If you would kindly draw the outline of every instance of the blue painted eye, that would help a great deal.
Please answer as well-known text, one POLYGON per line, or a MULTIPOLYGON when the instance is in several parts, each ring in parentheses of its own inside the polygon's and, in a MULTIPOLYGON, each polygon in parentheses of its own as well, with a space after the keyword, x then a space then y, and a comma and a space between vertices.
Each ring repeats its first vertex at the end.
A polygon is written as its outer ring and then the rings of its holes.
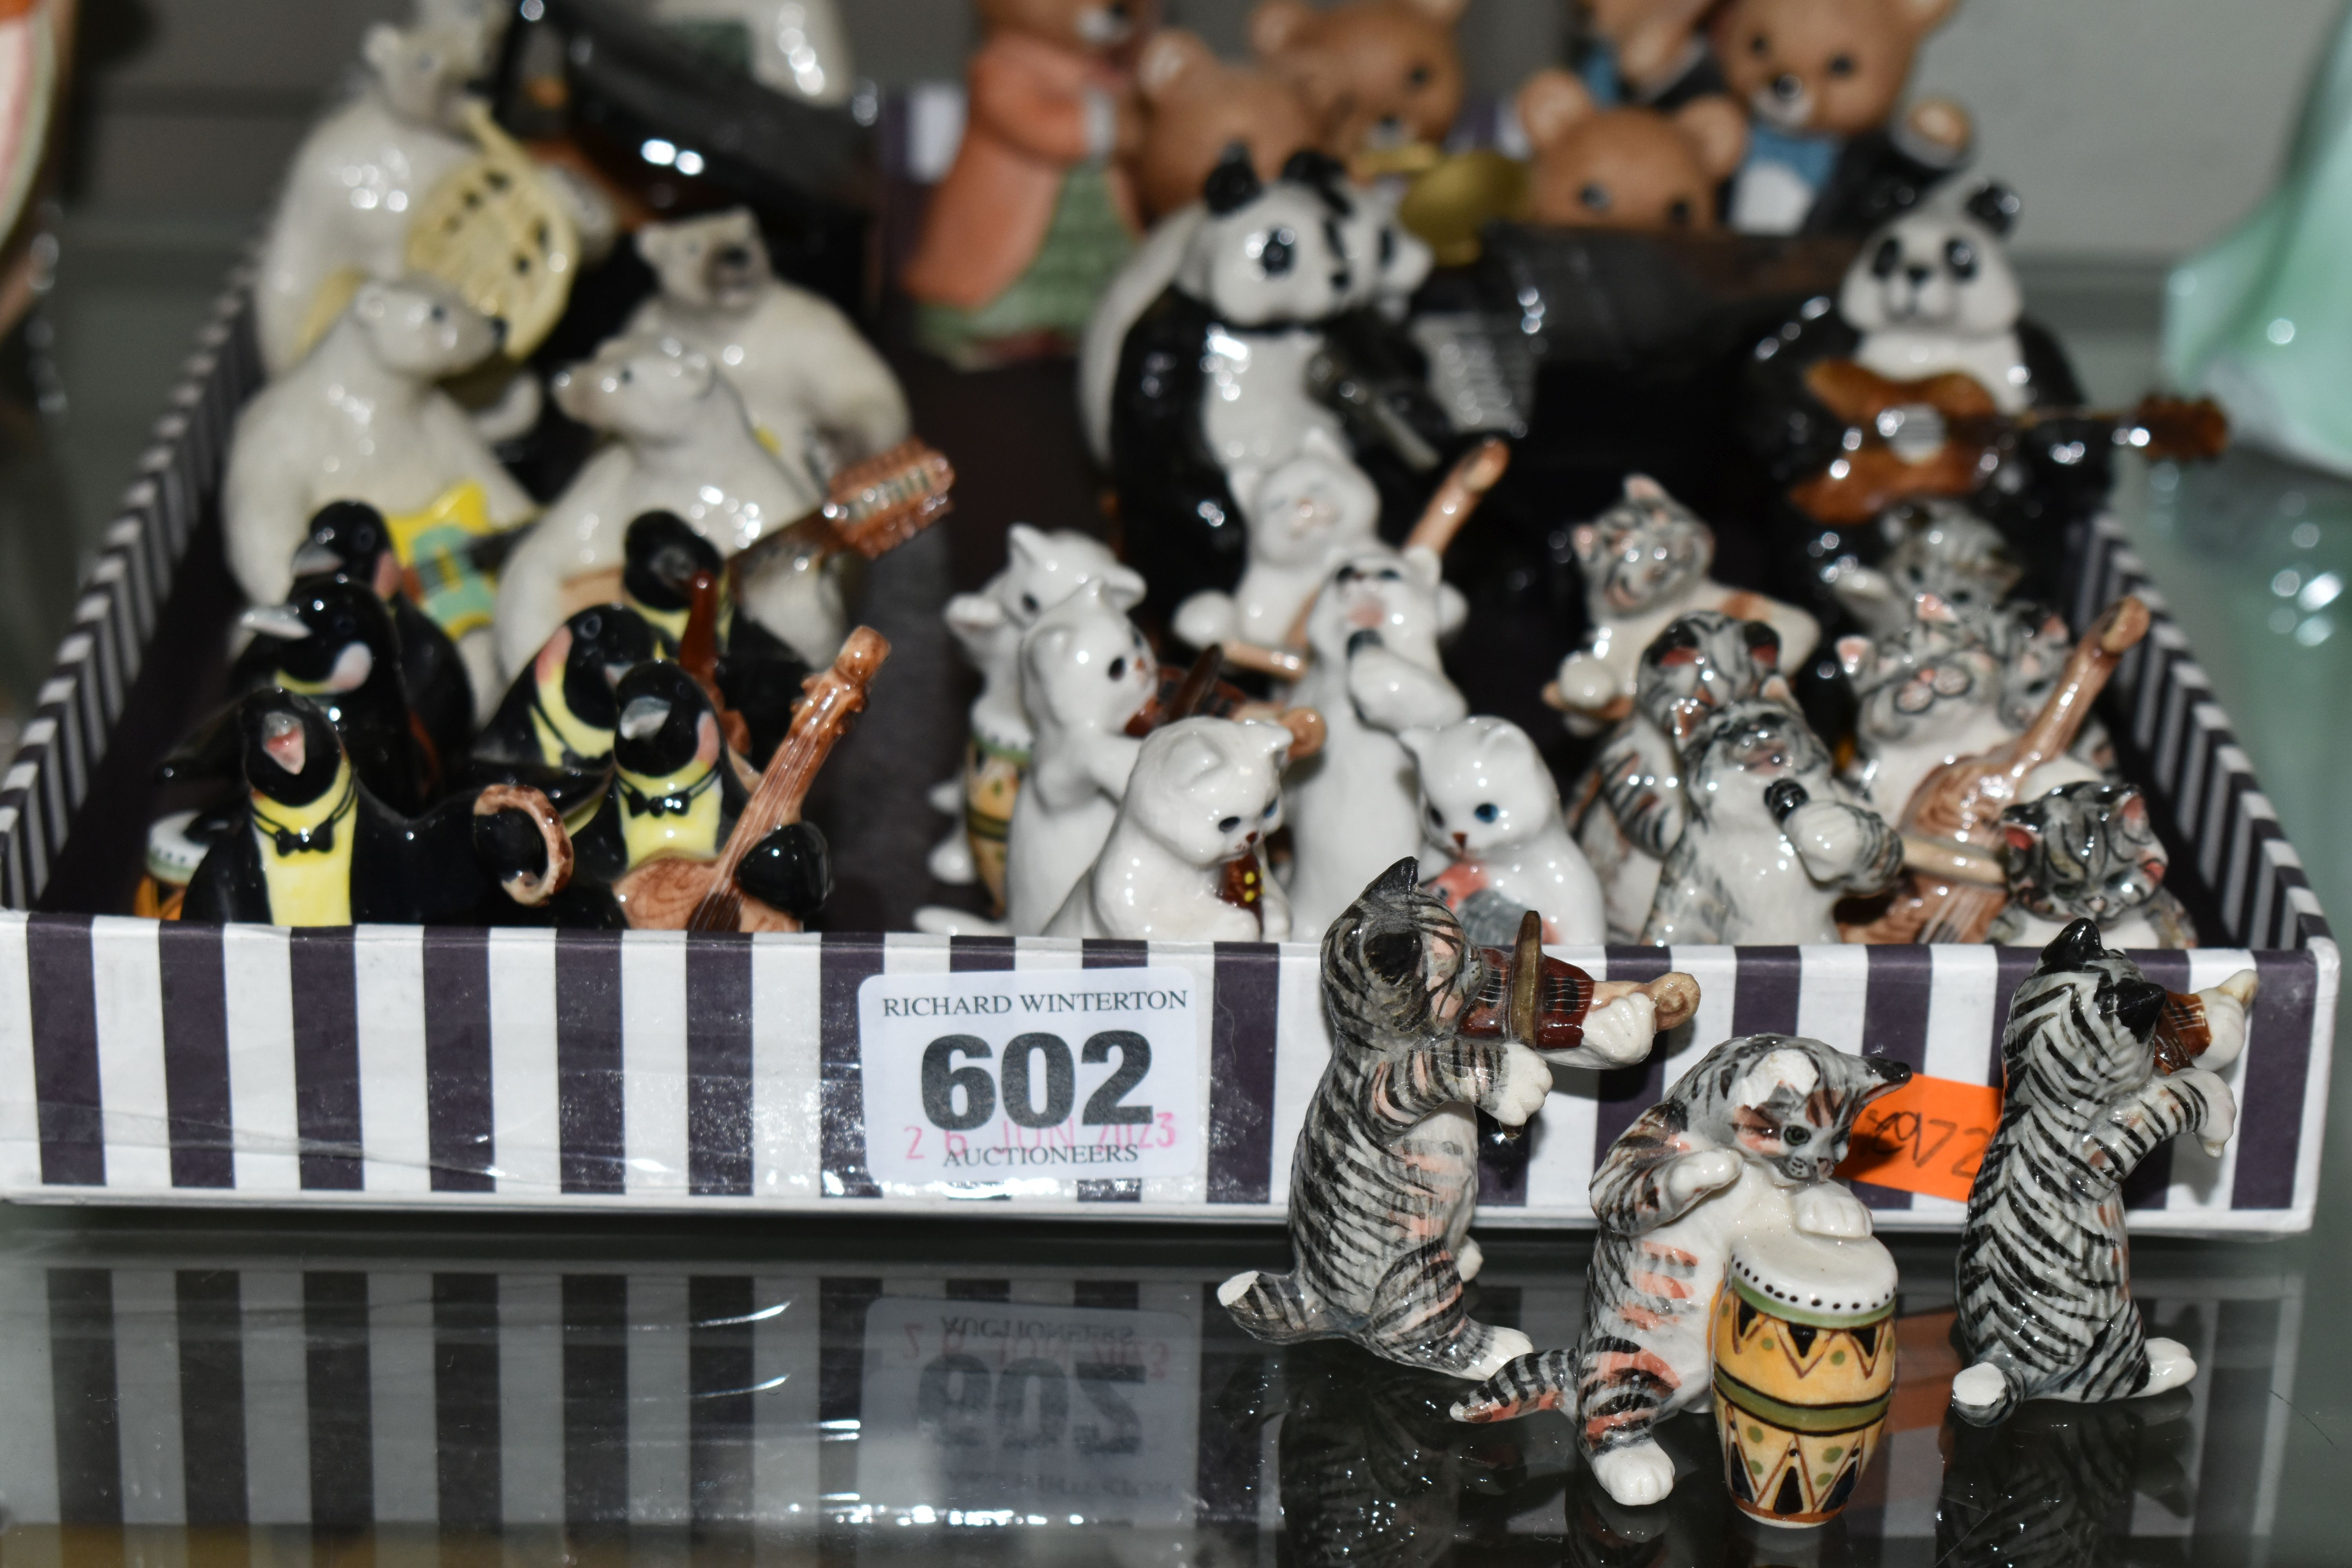
POLYGON ((1229 816, 1220 820, 1217 826, 1221 834, 1231 833, 1240 826, 1242 819, 1237 816, 1229 816))
POLYGON ((1478 805, 1475 809, 1474 815, 1480 822, 1491 824, 1498 820, 1502 813, 1498 805, 1490 802, 1478 805))
POLYGON ((1427 807, 1427 814, 1432 824, 1442 828, 1444 824, 1444 818, 1441 810, 1433 804, 1427 807))
POLYGON ((1268 803, 1262 812, 1262 817, 1269 818, 1276 813, 1280 803, 1278 798, 1268 803))

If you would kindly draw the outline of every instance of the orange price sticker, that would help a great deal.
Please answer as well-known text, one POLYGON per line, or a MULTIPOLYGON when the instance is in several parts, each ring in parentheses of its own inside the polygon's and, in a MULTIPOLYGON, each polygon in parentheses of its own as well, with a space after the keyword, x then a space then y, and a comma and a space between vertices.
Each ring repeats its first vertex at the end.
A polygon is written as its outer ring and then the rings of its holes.
POLYGON ((1858 1116, 1846 1158, 1835 1171, 1839 1178, 1960 1201, 1968 1199, 1982 1156, 1999 1123, 2002 1093, 1997 1088, 1915 1074, 1905 1086, 1877 1099, 1858 1116))

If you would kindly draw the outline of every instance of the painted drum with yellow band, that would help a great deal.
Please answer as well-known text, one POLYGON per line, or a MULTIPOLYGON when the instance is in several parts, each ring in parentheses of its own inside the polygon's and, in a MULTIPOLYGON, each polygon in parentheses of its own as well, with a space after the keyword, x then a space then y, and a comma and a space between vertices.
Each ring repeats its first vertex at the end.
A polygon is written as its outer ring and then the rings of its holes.
POLYGON ((1895 1264, 1885 1246, 1871 1237, 1839 1240, 1788 1231, 1745 1237, 1734 1247, 1712 1316, 1713 1402, 1730 1491, 1740 1510, 1763 1522, 1798 1527, 1824 1523, 1843 1509, 1881 1442, 1895 1372, 1895 1264))
POLYGON ((969 741, 963 774, 966 835, 977 878, 989 895, 992 914, 1002 914, 1004 908, 1009 829, 1015 804, 1031 759, 1028 749, 1000 745, 974 732, 969 741))

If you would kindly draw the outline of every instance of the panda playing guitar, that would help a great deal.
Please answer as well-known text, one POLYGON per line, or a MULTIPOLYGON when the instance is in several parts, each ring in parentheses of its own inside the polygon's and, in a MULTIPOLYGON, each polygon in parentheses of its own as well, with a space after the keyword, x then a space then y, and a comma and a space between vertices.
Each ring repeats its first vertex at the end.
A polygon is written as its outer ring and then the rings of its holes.
POLYGON ((2216 456, 2226 442, 2227 420, 2214 405, 2149 396, 2128 413, 2091 413, 2054 338, 2022 316, 2022 293, 2002 245, 2018 214, 2017 197, 2000 185, 1984 185, 1962 201, 1934 200, 1892 219, 1869 237, 1845 275, 1832 314, 1822 300, 1754 350, 1748 431, 1805 516, 1832 528, 1863 524, 1902 499, 1925 495, 1987 498, 1986 510, 2035 521, 2074 496, 2104 497, 2108 479, 2099 447, 2126 445, 2153 458, 2196 460, 2216 456))

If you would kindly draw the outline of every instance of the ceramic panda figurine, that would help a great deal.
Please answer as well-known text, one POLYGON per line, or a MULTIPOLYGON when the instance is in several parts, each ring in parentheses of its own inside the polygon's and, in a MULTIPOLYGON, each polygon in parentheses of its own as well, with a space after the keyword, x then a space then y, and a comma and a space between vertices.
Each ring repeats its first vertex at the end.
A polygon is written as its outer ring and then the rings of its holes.
POLYGON ((1739 434, 1792 499, 1793 557, 1819 564, 1812 586, 1820 610, 1834 619, 1840 609, 1826 583, 1856 561, 1875 556, 1867 521, 1846 521, 1842 506, 1873 517, 1881 506, 1861 507, 1863 476, 1891 455, 1912 488, 1900 496, 1938 494, 1968 502, 2025 554, 2029 572, 2053 569, 2056 529, 2105 500, 2112 481, 2110 426, 2076 414, 2084 393, 2057 338, 2029 318, 2005 247, 2021 206, 2007 188, 1988 184, 1967 193, 1949 191, 1885 223, 1864 241, 1833 300, 1817 296, 1748 354, 1739 434), (1959 405, 1971 405, 1998 422, 2033 411, 2036 419, 2000 437, 1989 472, 1968 447, 1945 440, 1959 405), (1938 479, 1937 464, 1958 465, 1938 479))
POLYGON ((1222 160, 1205 184, 1203 216, 1186 245, 1173 280, 1127 332, 1113 388, 1110 425, 1111 464, 1129 558, 1149 584, 1148 604, 1163 614, 1202 591, 1235 592, 1252 557, 1250 535, 1285 510, 1285 532, 1310 526, 1341 545, 1369 542, 1379 525, 1380 492, 1351 455, 1343 425, 1307 390, 1307 368, 1324 344, 1324 324, 1356 300, 1360 277, 1347 250, 1344 211, 1330 190, 1290 174, 1263 183, 1244 153, 1222 160))

